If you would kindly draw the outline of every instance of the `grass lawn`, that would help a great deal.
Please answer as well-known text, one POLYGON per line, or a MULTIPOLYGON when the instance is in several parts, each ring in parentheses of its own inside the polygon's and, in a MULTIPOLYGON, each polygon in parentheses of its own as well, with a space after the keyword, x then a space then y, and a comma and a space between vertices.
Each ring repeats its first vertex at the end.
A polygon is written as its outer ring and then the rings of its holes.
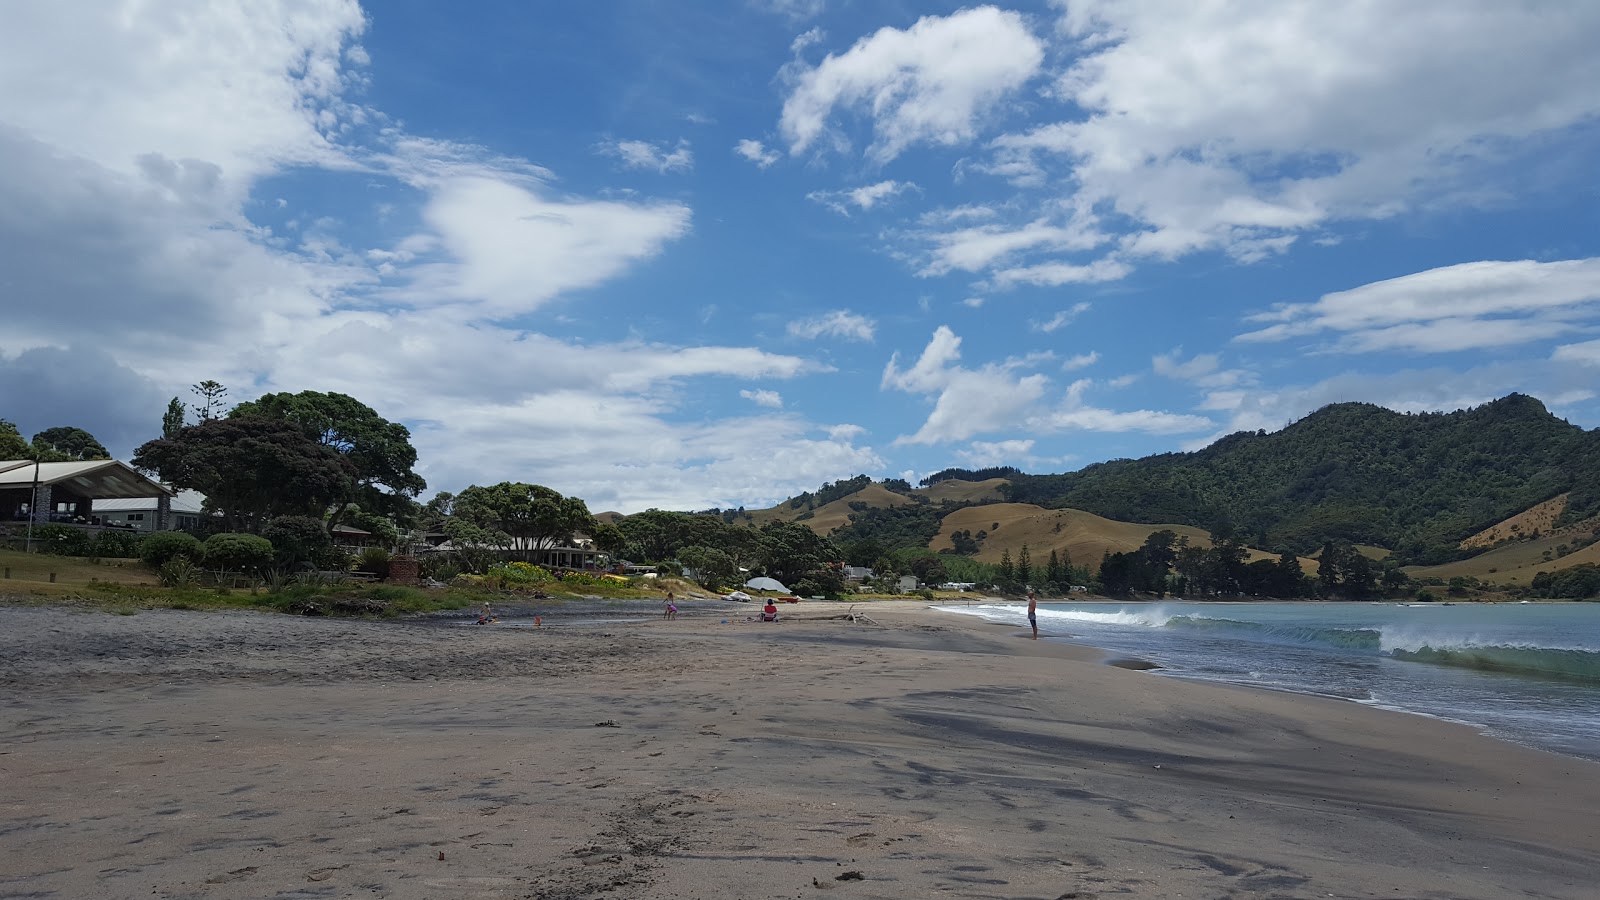
MULTIPOLYGON (((14 582, 49 583, 51 573, 56 574, 56 584, 87 584, 93 582, 107 582, 130 585, 145 584, 154 586, 158 583, 156 577, 136 559, 109 559, 93 560, 85 558, 56 556, 0 549, 0 576, 9 570, 9 579, 14 582)), ((0 590, 12 587, 30 587, 33 585, 8 585, 0 578, 0 590)))

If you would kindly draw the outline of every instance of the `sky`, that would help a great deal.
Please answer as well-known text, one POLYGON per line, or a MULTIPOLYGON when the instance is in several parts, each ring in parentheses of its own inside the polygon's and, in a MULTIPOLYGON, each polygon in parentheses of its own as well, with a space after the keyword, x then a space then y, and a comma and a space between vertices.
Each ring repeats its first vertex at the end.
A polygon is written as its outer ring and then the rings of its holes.
POLYGON ((88 428, 119 458, 158 434, 167 400, 213 378, 238 402, 272 391, 343 391, 409 427, 430 492, 509 480, 545 484, 601 510, 755 508, 854 474, 915 480, 953 465, 1064 473, 1101 460, 1197 448, 1235 430, 1275 430, 1331 402, 1366 401, 1405 411, 1456 410, 1520 390, 1588 429, 1600 421, 1600 3, 1455 0, 1405 2, 1068 0, 969 5, 923 0, 613 0, 573 3, 310 0, 85 0, 0 5, 0 413, 28 434, 60 424, 88 428))

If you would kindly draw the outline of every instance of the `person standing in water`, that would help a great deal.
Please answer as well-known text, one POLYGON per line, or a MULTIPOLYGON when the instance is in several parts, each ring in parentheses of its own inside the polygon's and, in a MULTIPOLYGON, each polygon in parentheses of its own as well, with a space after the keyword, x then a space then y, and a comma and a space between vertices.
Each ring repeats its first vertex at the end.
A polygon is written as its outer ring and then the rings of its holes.
POLYGON ((1037 599, 1034 591, 1031 588, 1028 593, 1028 603, 1027 614, 1032 630, 1032 637, 1036 640, 1038 636, 1037 613, 1037 599))

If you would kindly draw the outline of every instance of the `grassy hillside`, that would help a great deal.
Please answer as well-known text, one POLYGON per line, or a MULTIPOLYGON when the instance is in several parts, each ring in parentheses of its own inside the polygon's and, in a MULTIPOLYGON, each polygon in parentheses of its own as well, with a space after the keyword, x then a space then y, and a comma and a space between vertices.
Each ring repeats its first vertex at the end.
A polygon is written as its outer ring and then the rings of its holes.
MULTIPOLYGON (((1043 564, 1052 550, 1067 554, 1074 564, 1096 567, 1105 553, 1127 552, 1138 549, 1155 531, 1172 530, 1196 546, 1211 547, 1211 534, 1197 527, 1174 524, 1138 524, 1108 519, 1082 510, 1066 509, 1046 509, 1029 504, 999 503, 960 509, 946 516, 939 533, 929 545, 935 551, 952 549, 951 533, 958 531, 987 532, 976 559, 983 562, 996 563, 1006 551, 1016 560, 1023 545, 1027 545, 1034 565, 1043 564)), ((1302 568, 1309 574, 1315 574, 1318 565, 1314 559, 1301 558, 1302 568)), ((1276 558, 1275 554, 1253 549, 1249 553, 1249 559, 1276 558)))
POLYGON ((1570 494, 1564 493, 1516 514, 1462 541, 1460 545, 1463 549, 1488 548, 1505 541, 1527 537, 1535 533, 1548 534, 1555 530, 1567 507, 1570 494))
POLYGON ((1452 413, 1402 414, 1367 404, 1345 403, 1328 406, 1278 432, 1238 433, 1199 451, 1101 463, 1065 475, 1018 475, 1005 490, 1010 500, 1044 506, 1077 508, 1122 521, 1172 522, 1213 529, 1221 524, 1239 530, 1249 543, 1312 552, 1325 540, 1338 539, 1392 549, 1410 562, 1444 561, 1459 553, 1459 542, 1536 504, 1570 490, 1567 521, 1600 512, 1600 432, 1588 432, 1551 415, 1537 399, 1515 394, 1477 408, 1452 413))
POLYGON ((912 494, 923 496, 936 503, 942 503, 998 501, 1004 499, 1001 488, 1009 483, 1008 479, 995 478, 979 481, 966 481, 955 479, 949 479, 937 482, 927 487, 915 489, 912 494))
POLYGON ((1583 563, 1600 563, 1600 543, 1594 543, 1561 556, 1562 547, 1571 548, 1591 537, 1600 520, 1590 520, 1580 524, 1544 534, 1538 539, 1504 543, 1470 558, 1439 565, 1407 567, 1405 572, 1413 578, 1437 577, 1447 579, 1458 576, 1475 577, 1497 584, 1526 586, 1539 571, 1555 571, 1583 563))

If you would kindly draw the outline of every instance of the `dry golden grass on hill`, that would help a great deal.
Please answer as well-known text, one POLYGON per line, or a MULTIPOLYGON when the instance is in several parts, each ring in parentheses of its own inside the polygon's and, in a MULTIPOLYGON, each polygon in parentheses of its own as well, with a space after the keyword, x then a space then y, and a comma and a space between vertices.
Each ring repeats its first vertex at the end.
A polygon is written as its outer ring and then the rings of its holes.
MULTIPOLYGON (((989 533, 975 558, 983 562, 996 563, 1007 550, 1015 561, 1025 543, 1034 565, 1042 565, 1052 550, 1067 554, 1075 565, 1097 566, 1103 554, 1135 551, 1156 531, 1171 530, 1196 546, 1210 547, 1212 542, 1209 533, 1196 527, 1170 524, 1139 524, 1116 521, 1076 509, 1046 509, 1029 504, 1001 503, 961 509, 947 516, 939 533, 928 546, 935 551, 952 548, 951 533, 960 530, 989 533)), ((1301 558, 1302 569, 1310 575, 1317 571, 1316 560, 1301 558)), ((1276 558, 1276 554, 1250 549, 1248 559, 1276 558)))
POLYGON ((1487 548, 1505 541, 1528 536, 1536 532, 1546 536, 1553 530, 1557 521, 1566 508, 1569 494, 1564 493, 1551 499, 1535 505, 1460 542, 1460 548, 1467 549, 1480 547, 1487 548))
POLYGON ((976 482, 953 479, 938 482, 926 488, 918 488, 913 492, 927 497, 934 502, 978 502, 1003 499, 999 487, 1010 482, 1002 478, 995 478, 976 482))
POLYGON ((1448 579, 1454 577, 1476 577, 1495 584, 1526 585, 1539 571, 1556 571, 1583 563, 1600 564, 1600 542, 1562 556, 1555 556, 1560 545, 1571 545, 1578 536, 1590 534, 1600 520, 1590 520, 1552 535, 1547 534, 1539 539, 1502 544, 1488 551, 1467 559, 1430 567, 1407 567, 1404 571, 1414 579, 1433 577, 1448 579), (1548 550, 1552 555, 1547 559, 1543 553, 1548 550))

